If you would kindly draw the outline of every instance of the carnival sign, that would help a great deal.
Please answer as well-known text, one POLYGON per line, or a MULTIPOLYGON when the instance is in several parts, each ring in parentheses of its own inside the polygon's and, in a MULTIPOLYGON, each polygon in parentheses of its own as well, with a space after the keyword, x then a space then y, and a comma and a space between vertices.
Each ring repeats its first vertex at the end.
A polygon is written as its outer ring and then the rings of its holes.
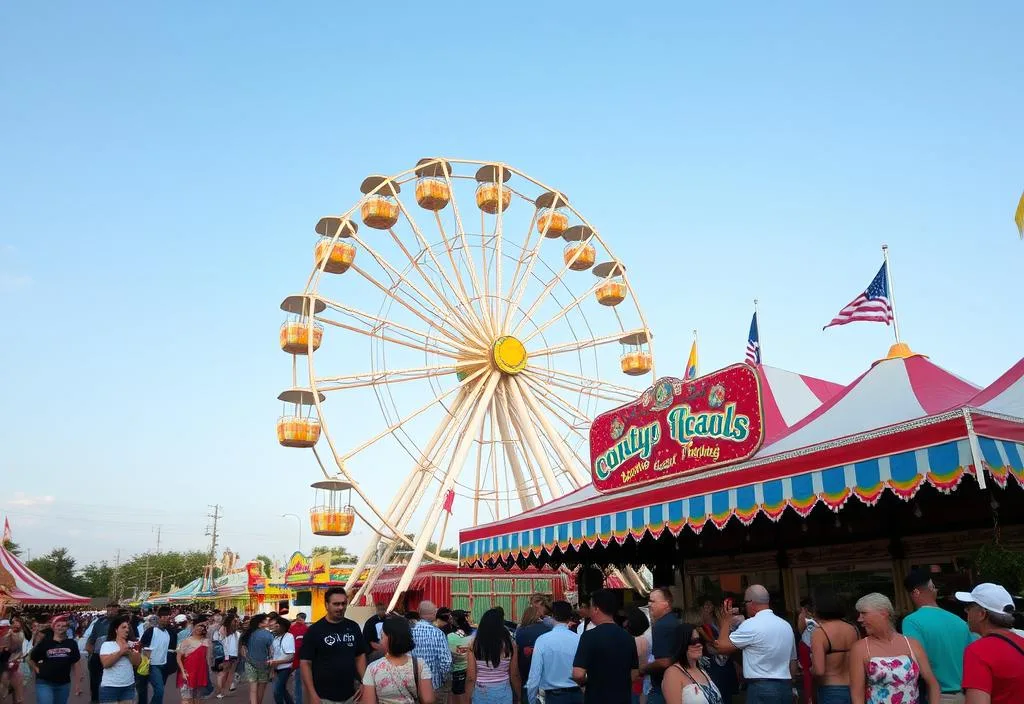
POLYGON ((753 368, 745 364, 737 364, 695 379, 684 380, 668 377, 660 379, 636 401, 600 415, 593 421, 590 431, 591 466, 595 487, 602 492, 612 492, 742 461, 751 457, 760 447, 763 440, 762 411, 759 380, 753 368))

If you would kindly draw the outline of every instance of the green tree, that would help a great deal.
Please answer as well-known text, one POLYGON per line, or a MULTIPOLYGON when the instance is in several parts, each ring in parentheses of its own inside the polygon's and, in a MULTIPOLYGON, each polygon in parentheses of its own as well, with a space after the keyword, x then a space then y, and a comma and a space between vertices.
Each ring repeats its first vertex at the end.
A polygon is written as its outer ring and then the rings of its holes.
POLYGON ((261 554, 256 556, 255 560, 262 564, 261 572, 264 577, 270 577, 273 563, 272 559, 265 555, 261 554))
POLYGON ((22 552, 20 546, 16 543, 10 540, 3 540, 3 547, 10 553, 17 557, 20 557, 22 552))
POLYGON ((79 576, 80 586, 79 595, 93 597, 110 597, 114 573, 114 569, 105 562, 92 563, 83 568, 79 576))
POLYGON ((339 546, 331 546, 322 545, 313 547, 313 555, 328 553, 331 555, 331 564, 349 564, 357 562, 358 557, 348 552, 346 548, 339 546))
POLYGON ((26 563, 27 567, 44 579, 62 589, 75 593, 81 586, 76 573, 76 561, 70 554, 67 548, 61 547, 52 550, 44 556, 30 560, 26 563))
POLYGON ((158 553, 145 553, 134 555, 115 570, 117 588, 114 596, 121 597, 136 592, 165 592, 173 585, 182 586, 203 575, 209 561, 209 554, 201 551, 189 551, 185 552, 169 551, 158 553))

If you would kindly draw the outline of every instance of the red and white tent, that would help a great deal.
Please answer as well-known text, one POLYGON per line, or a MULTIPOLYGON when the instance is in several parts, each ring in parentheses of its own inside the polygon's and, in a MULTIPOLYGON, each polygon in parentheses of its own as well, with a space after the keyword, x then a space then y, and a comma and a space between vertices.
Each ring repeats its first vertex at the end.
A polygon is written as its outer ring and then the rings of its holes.
POLYGON ((44 579, 31 570, 15 556, 0 545, 0 605, 13 602, 23 606, 73 606, 88 605, 91 600, 87 597, 78 596, 57 587, 44 579))
POLYGON ((762 402, 764 415, 765 443, 771 443, 787 434, 794 425, 844 389, 843 385, 817 378, 769 366, 759 364, 755 368, 761 386, 762 402))
POLYGON ((1024 418, 1024 357, 995 381, 972 398, 969 405, 979 410, 996 414, 1020 418, 1024 418))

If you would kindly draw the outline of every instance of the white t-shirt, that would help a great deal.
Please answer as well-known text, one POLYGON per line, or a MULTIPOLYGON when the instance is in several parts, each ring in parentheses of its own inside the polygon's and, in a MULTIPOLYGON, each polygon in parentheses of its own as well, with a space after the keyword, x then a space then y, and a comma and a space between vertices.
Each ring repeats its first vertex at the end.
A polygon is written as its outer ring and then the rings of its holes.
POLYGON ((729 637, 732 643, 743 652, 743 674, 745 679, 762 679, 791 680, 790 661, 797 659, 795 639, 793 630, 789 623, 777 616, 768 608, 757 613, 754 617, 746 619, 729 637))
POLYGON ((225 635, 223 641, 225 657, 238 658, 239 635, 237 631, 225 635))
POLYGON ((597 625, 592 621, 588 619, 579 623, 576 628, 576 633, 579 635, 583 635, 584 632, 591 630, 597 625))
POLYGON ((295 653, 295 641, 294 636, 290 633, 286 633, 282 636, 278 636, 273 639, 272 646, 272 654, 271 659, 275 660, 279 660, 283 659, 287 656, 291 656, 287 663, 275 666, 277 670, 291 669, 292 664, 295 653))
MULTIPOLYGON (((101 686, 110 687, 121 687, 134 686, 135 682, 134 669, 128 657, 124 654, 112 667, 105 667, 102 673, 101 686)), ((100 646, 99 655, 108 655, 117 653, 121 648, 115 641, 107 641, 100 646)))

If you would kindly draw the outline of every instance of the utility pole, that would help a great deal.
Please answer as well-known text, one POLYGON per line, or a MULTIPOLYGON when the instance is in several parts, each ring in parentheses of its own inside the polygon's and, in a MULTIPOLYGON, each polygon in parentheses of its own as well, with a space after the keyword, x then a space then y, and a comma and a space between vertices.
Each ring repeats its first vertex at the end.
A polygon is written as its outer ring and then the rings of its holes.
POLYGON ((218 535, 218 523, 221 516, 220 511, 222 507, 218 505, 210 505, 212 512, 207 515, 212 520, 208 526, 206 535, 211 536, 211 542, 208 567, 209 574, 209 578, 212 584, 214 572, 214 568, 216 561, 216 554, 218 535))
POLYGON ((117 600, 118 582, 119 573, 120 553, 120 549, 118 549, 116 553, 115 562, 115 567, 111 577, 110 594, 115 601, 117 600))
POLYGON ((157 535, 156 542, 156 549, 157 555, 160 555, 161 533, 162 525, 158 525, 156 528, 157 535))

